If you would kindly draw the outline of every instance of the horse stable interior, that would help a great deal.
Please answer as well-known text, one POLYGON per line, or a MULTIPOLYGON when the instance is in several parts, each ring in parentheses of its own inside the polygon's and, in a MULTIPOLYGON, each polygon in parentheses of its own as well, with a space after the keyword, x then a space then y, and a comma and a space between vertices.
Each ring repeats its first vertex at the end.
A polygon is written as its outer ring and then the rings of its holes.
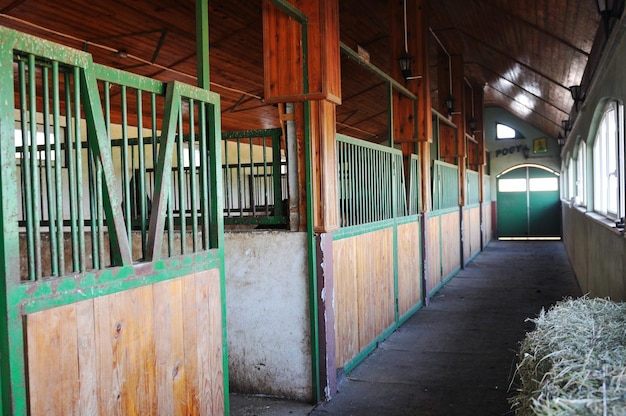
POLYGON ((594 297, 626 298, 624 115, 626 43, 623 1, 577 0, 386 0, 213 0, 153 1, 0 0, 0 262, 2 273, 0 356, 2 414, 98 414, 229 415, 229 392, 265 395, 312 403, 333 399, 339 377, 349 373, 383 340, 411 316, 428 307, 429 299, 495 239, 554 239, 563 241, 582 292, 594 297))

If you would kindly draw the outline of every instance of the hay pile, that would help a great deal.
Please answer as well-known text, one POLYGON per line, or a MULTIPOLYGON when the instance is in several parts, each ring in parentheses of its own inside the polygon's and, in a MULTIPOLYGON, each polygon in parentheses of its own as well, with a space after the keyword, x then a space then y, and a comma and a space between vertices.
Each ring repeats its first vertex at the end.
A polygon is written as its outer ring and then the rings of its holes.
POLYGON ((510 400, 516 415, 603 415, 626 415, 626 304, 600 299, 565 299, 546 312, 542 310, 538 318, 530 320, 536 324, 536 329, 527 335, 521 346, 517 374, 521 385, 518 394, 510 400))

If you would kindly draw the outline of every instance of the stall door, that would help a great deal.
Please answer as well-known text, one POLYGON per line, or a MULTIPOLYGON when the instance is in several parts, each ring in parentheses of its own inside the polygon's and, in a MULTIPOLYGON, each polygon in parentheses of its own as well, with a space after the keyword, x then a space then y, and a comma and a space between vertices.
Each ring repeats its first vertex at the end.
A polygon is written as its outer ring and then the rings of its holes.
POLYGON ((560 237, 560 213, 559 182, 558 175, 550 171, 535 167, 522 167, 509 172, 498 178, 497 198, 497 224, 499 237, 560 237))

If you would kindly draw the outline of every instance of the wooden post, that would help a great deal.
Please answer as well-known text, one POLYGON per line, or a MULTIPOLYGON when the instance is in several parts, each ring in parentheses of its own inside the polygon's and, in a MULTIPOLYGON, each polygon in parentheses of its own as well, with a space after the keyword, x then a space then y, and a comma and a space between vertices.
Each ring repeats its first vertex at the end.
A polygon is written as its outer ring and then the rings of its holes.
POLYGON ((452 96, 454 103, 454 110, 451 116, 451 120, 457 127, 456 136, 457 148, 456 152, 459 170, 459 202, 461 206, 465 206, 466 170, 466 163, 467 153, 466 138, 465 103, 464 94, 465 90, 464 71, 464 64, 462 55, 452 55, 450 58, 451 66, 452 96))

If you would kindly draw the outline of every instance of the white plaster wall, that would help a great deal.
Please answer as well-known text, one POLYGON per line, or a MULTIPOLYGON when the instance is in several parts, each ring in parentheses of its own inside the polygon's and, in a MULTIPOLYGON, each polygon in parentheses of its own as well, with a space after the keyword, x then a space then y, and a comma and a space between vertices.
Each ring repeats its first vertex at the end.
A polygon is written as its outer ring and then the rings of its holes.
POLYGON ((233 232, 225 234, 225 259, 228 345, 230 386, 232 391, 246 393, 260 394, 306 401, 312 399, 311 350, 310 343, 307 250, 307 233, 279 231, 258 231, 252 232, 233 232))
POLYGON ((559 172, 561 167, 560 156, 560 148, 555 138, 550 137, 541 131, 531 126, 500 107, 487 107, 484 113, 485 145, 490 153, 490 165, 491 197, 494 202, 497 198, 496 187, 497 175, 511 167, 524 164, 536 164, 544 166, 559 172), (516 129, 526 138, 524 139, 496 140, 496 122, 505 124, 516 129), (532 154, 533 140, 543 137, 547 138, 548 152, 541 154, 532 154), (525 158, 521 149, 526 145, 530 150, 528 159, 525 158))

